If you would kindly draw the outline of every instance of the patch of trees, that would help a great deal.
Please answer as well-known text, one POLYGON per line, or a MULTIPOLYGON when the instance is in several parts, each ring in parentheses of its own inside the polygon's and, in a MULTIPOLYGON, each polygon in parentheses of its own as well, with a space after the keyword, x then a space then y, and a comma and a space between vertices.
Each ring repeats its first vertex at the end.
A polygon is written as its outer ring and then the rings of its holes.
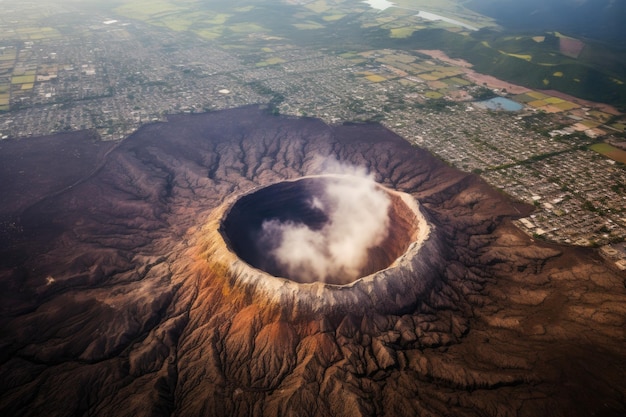
POLYGON ((428 99, 425 103, 421 104, 417 104, 416 107, 419 108, 430 110, 438 112, 443 112, 450 111, 450 109, 459 105, 458 103, 442 98, 438 99, 428 99))
POLYGON ((488 100, 497 97, 497 94, 496 94, 490 89, 484 86, 479 86, 476 90, 472 92, 472 95, 476 100, 481 101, 488 100))

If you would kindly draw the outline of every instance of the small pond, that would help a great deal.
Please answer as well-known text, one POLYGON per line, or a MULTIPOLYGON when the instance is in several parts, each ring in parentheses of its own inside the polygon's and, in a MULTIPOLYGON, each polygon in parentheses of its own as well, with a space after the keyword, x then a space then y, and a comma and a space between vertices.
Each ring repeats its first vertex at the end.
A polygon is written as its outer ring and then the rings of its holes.
POLYGON ((387 8, 395 6, 395 4, 387 0, 367 0, 363 2, 366 3, 371 7, 375 9, 381 10, 386 10, 387 8))
POLYGON ((474 103, 475 106, 480 108, 498 111, 507 111, 512 112, 519 111, 523 109, 523 105, 509 99, 502 97, 496 97, 491 99, 474 103))

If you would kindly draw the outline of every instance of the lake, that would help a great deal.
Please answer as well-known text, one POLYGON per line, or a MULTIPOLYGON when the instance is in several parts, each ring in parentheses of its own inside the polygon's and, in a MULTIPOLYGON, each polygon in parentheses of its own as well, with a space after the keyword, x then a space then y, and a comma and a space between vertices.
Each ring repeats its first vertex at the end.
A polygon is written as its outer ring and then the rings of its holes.
POLYGON ((384 10, 391 7, 395 6, 395 4, 387 0, 367 0, 363 2, 366 3, 371 7, 378 10, 384 10))
POLYGON ((509 99, 501 97, 496 97, 491 99, 474 103, 475 106, 486 109, 500 111, 508 111, 512 112, 519 111, 523 109, 523 105, 509 99))
MULTIPOLYGON (((433 21, 443 21, 455 25, 460 26, 469 30, 476 31, 478 30, 478 28, 459 21, 454 19, 449 18, 432 13, 424 11, 419 11, 417 16, 423 19, 433 21)), ((385 1, 387 0, 382 0, 385 1)))

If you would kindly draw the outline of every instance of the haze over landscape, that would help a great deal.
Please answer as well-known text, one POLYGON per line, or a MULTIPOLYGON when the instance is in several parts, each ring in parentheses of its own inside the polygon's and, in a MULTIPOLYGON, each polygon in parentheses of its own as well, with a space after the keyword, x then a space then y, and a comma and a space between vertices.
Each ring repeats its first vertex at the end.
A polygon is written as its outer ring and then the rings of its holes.
POLYGON ((626 59, 622 1, 400 0, 396 1, 318 0, 198 0, 30 1, 0 0, 0 273, 0 415, 15 416, 591 416, 626 415, 626 59))

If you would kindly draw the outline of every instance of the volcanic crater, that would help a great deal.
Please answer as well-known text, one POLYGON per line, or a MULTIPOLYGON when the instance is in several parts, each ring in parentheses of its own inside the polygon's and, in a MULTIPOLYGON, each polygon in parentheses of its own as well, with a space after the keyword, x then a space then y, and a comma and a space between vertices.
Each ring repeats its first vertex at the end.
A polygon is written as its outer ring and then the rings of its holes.
POLYGON ((346 284, 391 266, 400 257, 418 237, 418 229, 428 227, 416 204, 411 202, 411 198, 384 188, 365 178, 337 175, 324 175, 277 183, 245 195, 232 205, 222 223, 221 231, 234 252, 251 265, 278 277, 285 277, 300 283, 319 281, 331 284, 346 284), (368 203, 367 195, 383 202, 382 213, 372 217, 381 224, 372 225, 359 224, 362 219, 358 218, 358 206, 370 213, 373 209, 368 203), (350 244, 355 246, 353 237, 344 233, 356 232, 369 226, 375 230, 377 236, 370 236, 369 242, 361 242, 360 248, 353 249, 349 260, 343 245, 350 244), (283 244, 288 252, 302 251, 291 269, 287 261, 281 261, 276 253, 283 244), (349 193, 364 184, 367 188, 364 195, 329 195, 328 188, 338 188, 339 192, 349 193), (328 257, 335 257, 338 265, 331 270, 315 271, 329 261, 328 257), (342 244, 333 251, 332 240, 336 234, 342 234, 342 244), (357 230, 347 229, 335 223, 353 221, 357 230), (286 242, 289 230, 296 230, 295 240, 286 242), (345 206, 340 218, 337 212, 339 203, 345 206), (306 242, 302 247, 293 247, 303 240, 306 242), (335 226, 339 231, 328 231, 335 226))
POLYGON ((80 416, 464 416, 623 416, 626 412, 625 277, 592 251, 537 242, 517 229, 511 220, 531 214, 531 207, 507 199, 476 176, 453 169, 378 124, 327 125, 316 119, 275 116, 256 106, 202 114, 169 116, 169 122, 149 124, 116 145, 101 143, 89 132, 0 143, 0 414, 15 416, 67 415, 80 416), (327 268, 318 270, 291 251, 281 252, 284 242, 309 245, 323 255, 327 268), (330 171, 320 160, 361 168, 368 180, 330 171), (21 164, 16 164, 16 155, 31 155, 21 164), (345 194, 354 206, 333 196, 345 194))

